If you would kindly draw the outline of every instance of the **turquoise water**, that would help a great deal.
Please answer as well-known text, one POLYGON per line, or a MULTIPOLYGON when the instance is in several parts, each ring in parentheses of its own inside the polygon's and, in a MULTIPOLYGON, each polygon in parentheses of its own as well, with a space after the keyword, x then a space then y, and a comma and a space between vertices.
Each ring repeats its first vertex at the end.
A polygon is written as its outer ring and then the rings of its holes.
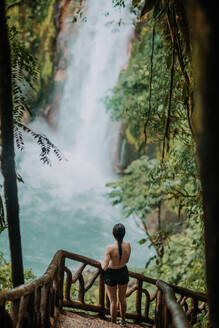
MULTIPOLYGON (((120 222, 125 224, 127 232, 125 240, 131 242, 132 250, 130 262, 131 266, 143 267, 151 252, 145 244, 140 246, 137 242, 146 235, 134 217, 123 218, 120 207, 113 207, 107 196, 109 190, 105 187, 106 183, 118 178, 113 172, 114 155, 116 151, 118 135, 118 126, 111 122, 101 99, 103 99, 116 82, 120 71, 127 61, 129 42, 133 32, 133 26, 127 23, 130 19, 127 9, 112 8, 111 1, 100 2, 93 0, 89 0, 86 12, 86 23, 81 22, 74 28, 74 32, 69 36, 67 47, 69 52, 68 58, 67 77, 60 106, 58 121, 58 129, 54 131, 41 119, 36 120, 31 126, 34 131, 47 135, 54 144, 61 149, 67 160, 58 161, 54 156, 51 157, 52 167, 44 165, 39 160, 40 147, 29 136, 25 136, 25 150, 17 155, 17 170, 24 180, 24 184, 19 183, 20 216, 23 252, 24 266, 32 268, 36 275, 40 275, 45 271, 53 255, 58 249, 62 249, 97 259, 103 258, 105 245, 113 242, 111 230, 114 224, 120 222), (118 23, 122 16, 122 25, 118 23)), ((9 258, 7 231, 0 235, 0 249, 4 251, 5 255, 9 258)))
MULTIPOLYGON (((19 172, 22 176, 24 180, 24 184, 19 183, 20 215, 24 262, 24 267, 31 267, 38 276, 43 273, 47 267, 53 255, 58 249, 62 249, 87 256, 96 259, 103 259, 104 249, 106 245, 113 242, 113 238, 111 233, 114 223, 122 222, 126 227, 126 235, 125 240, 131 242, 132 246, 132 253, 129 265, 133 266, 144 267, 146 260, 150 256, 150 252, 145 244, 141 246, 136 242, 144 237, 144 233, 133 218, 123 218, 120 207, 113 207, 110 200, 107 196, 108 189, 104 186, 107 181, 102 180, 103 177, 96 175, 87 180, 89 176, 85 171, 82 178, 88 181, 85 186, 70 172, 74 166, 70 160, 67 162, 63 161, 59 163, 53 158, 53 167, 49 167, 42 165, 36 155, 35 160, 27 154, 20 154, 22 159, 21 162, 23 169, 19 168, 19 172), (24 172, 24 163, 28 171, 24 172)), ((7 235, 6 231, 0 235, 0 249, 9 257, 7 235)), ((28 144, 26 141, 26 148, 36 149, 36 144, 28 144)))

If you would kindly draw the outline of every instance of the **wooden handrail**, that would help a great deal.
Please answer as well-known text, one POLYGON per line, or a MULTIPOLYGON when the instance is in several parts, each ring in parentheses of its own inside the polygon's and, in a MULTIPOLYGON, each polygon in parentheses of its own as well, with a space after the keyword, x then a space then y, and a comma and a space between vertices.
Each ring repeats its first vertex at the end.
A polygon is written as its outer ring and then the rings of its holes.
POLYGON ((54 275, 55 272, 61 260, 64 251, 60 250, 55 253, 55 254, 46 271, 40 278, 32 280, 31 282, 24 284, 10 290, 0 292, 0 304, 1 306, 4 302, 9 300, 12 301, 17 299, 24 295, 31 293, 37 288, 49 282, 54 275))
POLYGON ((159 316, 161 316, 161 318, 159 318, 159 323, 161 323, 161 328, 165 328, 171 325, 175 328, 190 328, 191 326, 188 321, 186 315, 186 314, 183 310, 183 309, 177 302, 175 296, 174 290, 169 285, 164 282, 160 280, 158 280, 156 284, 159 289, 161 290, 164 297, 163 298, 161 297, 162 300, 164 304, 162 304, 162 311, 160 311, 159 316))
MULTIPOLYGON (((92 259, 75 253, 59 250, 55 254, 46 271, 40 278, 36 279, 29 283, 10 290, 0 292, 0 322, 2 328, 10 327, 6 318, 9 318, 17 328, 28 327, 44 328, 49 327, 55 327, 55 323, 59 312, 63 306, 91 311, 98 313, 102 316, 109 313, 109 301, 106 296, 101 267, 100 263, 92 259), (96 279, 99 279, 99 304, 88 304, 85 297, 86 293, 95 283, 96 279), (65 259, 76 261, 82 264, 73 275, 71 270, 65 265, 65 259), (88 265, 97 269, 91 273, 92 277, 89 276, 89 281, 85 281, 87 276, 82 273, 88 265), (71 297, 71 286, 79 281, 78 288, 78 297, 71 297), (10 314, 6 311, 5 302, 11 302, 11 307, 10 314)), ((194 292, 185 288, 174 285, 169 285, 164 282, 145 276, 141 274, 129 271, 131 286, 127 292, 126 297, 130 297, 134 292, 136 295, 136 308, 134 313, 127 313, 127 318, 133 319, 137 322, 144 322, 152 324, 156 323, 156 328, 168 328, 171 321, 171 327, 177 328, 181 327, 185 328, 197 321, 197 314, 202 311, 206 312, 207 295, 194 292), (152 296, 144 284, 154 286, 152 296), (152 311, 155 307, 155 315, 153 318, 152 311), (176 301, 175 294, 180 295, 176 301), (136 284, 132 283, 136 280, 136 284), (201 306, 198 302, 202 302, 201 306), (144 306, 144 314, 142 312, 144 306)))
POLYGON ((183 287, 172 284, 170 285, 172 289, 173 289, 175 293, 189 297, 199 301, 208 302, 208 299, 207 294, 202 293, 200 292, 196 292, 183 287))

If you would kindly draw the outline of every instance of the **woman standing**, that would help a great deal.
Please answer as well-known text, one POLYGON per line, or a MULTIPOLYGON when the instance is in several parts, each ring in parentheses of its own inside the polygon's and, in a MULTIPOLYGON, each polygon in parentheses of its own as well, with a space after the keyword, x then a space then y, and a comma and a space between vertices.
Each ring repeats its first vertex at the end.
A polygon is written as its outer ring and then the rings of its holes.
POLYGON ((112 232, 115 239, 114 244, 106 246, 104 260, 100 261, 103 272, 103 276, 106 288, 107 294, 109 298, 110 302, 110 310, 111 318, 112 322, 116 323, 117 311, 117 289, 118 291, 118 296, 120 311, 121 320, 120 323, 121 325, 125 325, 126 305, 126 292, 129 279, 128 270, 126 264, 129 260, 131 251, 130 243, 122 242, 125 234, 125 229, 124 225, 119 223, 114 226, 112 232))

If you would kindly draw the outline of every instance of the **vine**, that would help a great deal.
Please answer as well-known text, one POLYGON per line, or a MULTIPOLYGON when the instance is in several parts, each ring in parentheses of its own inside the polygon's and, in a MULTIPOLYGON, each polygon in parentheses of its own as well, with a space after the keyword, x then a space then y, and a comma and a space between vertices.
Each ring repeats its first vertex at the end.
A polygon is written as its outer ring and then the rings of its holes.
POLYGON ((146 121, 144 125, 145 144, 146 146, 147 142, 147 126, 149 122, 151 110, 151 104, 152 90, 152 86, 153 70, 153 66, 154 48, 155 30, 155 23, 154 23, 152 31, 152 47, 150 59, 150 72, 149 89, 148 106, 147 120, 146 121))

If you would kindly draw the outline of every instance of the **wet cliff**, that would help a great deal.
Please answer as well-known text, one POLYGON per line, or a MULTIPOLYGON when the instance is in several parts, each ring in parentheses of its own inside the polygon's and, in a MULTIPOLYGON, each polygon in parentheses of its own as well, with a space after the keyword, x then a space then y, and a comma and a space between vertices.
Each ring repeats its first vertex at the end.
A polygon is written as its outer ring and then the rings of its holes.
MULTIPOLYGON (((39 72, 39 77, 34 86, 34 90, 30 91, 32 99, 32 108, 33 114, 39 114, 39 110, 44 113, 44 108, 48 100, 48 95, 52 87, 56 68, 61 49, 57 50, 57 39, 63 28, 66 15, 66 13, 70 7, 73 21, 75 10, 81 7, 81 1, 73 0, 64 0, 60 1, 54 0, 49 1, 45 0, 29 1, 23 1, 9 2, 7 7, 8 27, 16 30, 16 37, 22 44, 25 49, 29 50, 30 54, 35 58, 37 67, 39 72)), ((60 71, 59 76, 55 79, 60 79, 60 71)))

